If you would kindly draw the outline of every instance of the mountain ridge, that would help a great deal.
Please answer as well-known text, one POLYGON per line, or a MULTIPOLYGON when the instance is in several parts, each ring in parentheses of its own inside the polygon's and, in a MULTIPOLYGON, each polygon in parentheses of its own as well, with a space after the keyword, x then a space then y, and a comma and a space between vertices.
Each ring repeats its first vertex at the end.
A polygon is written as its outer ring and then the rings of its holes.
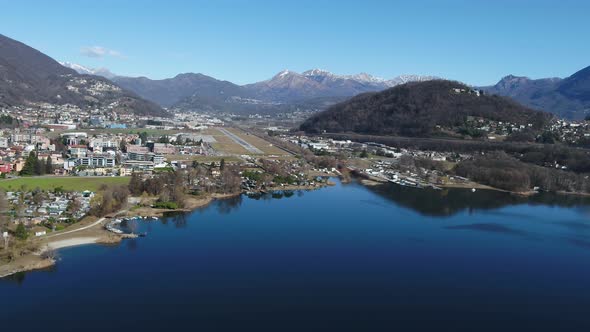
POLYGON ((480 87, 487 92, 509 97, 523 104, 532 108, 549 112, 565 118, 576 119, 581 119, 590 114, 590 65, 566 78, 551 78, 531 79, 525 76, 508 75, 502 78, 499 82, 492 86, 480 87))
POLYGON ((157 103, 163 107, 178 108, 185 110, 206 110, 211 111, 217 109, 227 111, 234 109, 251 112, 262 111, 270 111, 273 106, 278 110, 295 109, 300 106, 323 108, 323 104, 328 100, 340 101, 360 93, 378 91, 409 81, 421 81, 434 79, 434 76, 407 75, 399 76, 391 80, 384 80, 365 73, 353 75, 337 75, 327 71, 318 69, 313 69, 300 73, 288 70, 283 70, 267 80, 243 85, 235 84, 229 81, 220 80, 200 73, 183 73, 170 78, 155 80, 144 77, 134 77, 116 76, 112 80, 123 87, 130 90, 147 99, 157 103), (321 99, 322 103, 315 103, 321 99))
POLYGON ((108 107, 119 112, 131 112, 144 115, 167 115, 160 107, 139 97, 135 93, 125 90, 103 77, 79 74, 74 70, 63 66, 50 57, 35 49, 23 43, 0 34, 0 106, 9 107, 31 105, 37 103, 47 103, 57 105, 71 104, 80 107, 108 107))

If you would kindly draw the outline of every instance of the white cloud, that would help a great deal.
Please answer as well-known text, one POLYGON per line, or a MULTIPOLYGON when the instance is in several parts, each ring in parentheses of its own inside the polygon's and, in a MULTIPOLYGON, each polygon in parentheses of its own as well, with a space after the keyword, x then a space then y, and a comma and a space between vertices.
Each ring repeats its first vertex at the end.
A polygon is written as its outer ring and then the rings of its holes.
POLYGON ((113 50, 100 46, 91 46, 89 47, 82 47, 80 50, 81 55, 94 58, 103 58, 107 56, 109 56, 121 58, 125 58, 120 52, 113 50))

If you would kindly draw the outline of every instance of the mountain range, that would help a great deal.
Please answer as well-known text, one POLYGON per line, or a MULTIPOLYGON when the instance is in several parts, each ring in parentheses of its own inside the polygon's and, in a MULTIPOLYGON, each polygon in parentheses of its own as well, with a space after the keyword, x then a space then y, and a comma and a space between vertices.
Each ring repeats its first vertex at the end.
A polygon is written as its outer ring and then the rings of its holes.
MULTIPOLYGON (((219 80, 202 74, 188 73, 180 74, 174 77, 160 80, 153 80, 146 77, 134 77, 116 76, 108 77, 115 83, 135 93, 164 107, 186 110, 213 110, 257 112, 287 110, 301 107, 314 108, 320 108, 348 98, 361 93, 379 91, 407 82, 431 80, 437 78, 432 76, 407 75, 399 76, 390 80, 381 79, 365 73, 354 75, 337 75, 324 70, 314 69, 301 73, 285 70, 267 80, 247 85, 238 85, 228 81, 219 80)), ((108 69, 97 70, 70 63, 64 62, 64 65, 81 73, 90 73, 100 75, 101 71, 112 74, 108 69)))
POLYGON ((36 103, 46 103, 58 105, 71 104, 82 108, 93 107, 110 106, 114 111, 150 115, 165 115, 164 110, 157 105, 141 98, 132 92, 124 89, 101 76, 83 75, 69 68, 63 66, 48 56, 22 43, 0 34, 0 107, 19 106, 23 105, 30 106, 36 103))
POLYGON ((572 119, 581 119, 587 116, 590 112, 590 66, 589 66, 564 79, 560 78, 553 78, 531 79, 527 77, 510 75, 503 78, 494 86, 482 87, 482 89, 490 93, 507 96, 525 105, 535 109, 542 110, 556 114, 560 117, 572 119))
MULTIPOLYGON (((301 73, 285 70, 264 81, 244 85, 240 85, 201 74, 190 73, 180 74, 172 78, 155 80, 144 77, 126 77, 117 75, 104 68, 94 69, 67 62, 59 63, 48 56, 16 40, 0 35, 0 106, 27 105, 42 102, 54 104, 72 104, 82 107, 98 107, 115 104, 115 110, 150 115, 166 115, 162 107, 187 111, 212 111, 273 113, 301 109, 323 109, 354 96, 370 92, 376 92, 410 82, 430 81, 438 78, 430 76, 406 75, 387 80, 364 73, 353 75, 338 75, 321 69, 313 69, 301 73)), ((590 112, 590 66, 566 78, 533 79, 511 75, 505 77, 493 86, 481 87, 485 92, 509 97, 531 108, 550 112, 564 118, 579 119, 586 117, 590 112)))

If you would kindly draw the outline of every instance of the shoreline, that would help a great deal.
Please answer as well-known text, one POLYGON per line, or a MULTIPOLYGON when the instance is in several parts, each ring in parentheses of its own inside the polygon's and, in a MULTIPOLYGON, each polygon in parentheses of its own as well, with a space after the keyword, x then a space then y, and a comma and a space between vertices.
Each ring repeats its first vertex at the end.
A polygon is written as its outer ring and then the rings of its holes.
MULTIPOLYGON (((148 207, 142 207, 132 210, 127 210, 125 214, 128 217, 136 216, 147 217, 155 217, 159 218, 164 216, 164 214, 169 213, 183 212, 187 213, 207 206, 216 200, 220 200, 232 198, 247 194, 244 190, 239 192, 223 194, 215 193, 203 197, 188 195, 185 196, 186 199, 184 208, 171 209, 167 209, 148 207)), ((265 190, 257 190, 253 192, 263 194, 264 192, 283 191, 290 191, 303 190, 308 191, 320 189, 334 185, 336 184, 328 180, 327 182, 314 185, 304 186, 290 185, 286 185, 282 187, 272 187, 265 190)))
MULTIPOLYGON (((53 240, 54 237, 65 236, 69 234, 67 228, 64 233, 54 234, 50 233, 52 241, 47 238, 42 238, 38 240, 40 248, 37 252, 27 254, 19 257, 13 261, 4 265, 0 265, 0 278, 2 278, 19 273, 47 269, 57 264, 57 260, 50 258, 42 258, 42 254, 48 250, 55 250, 84 245, 112 245, 119 244, 123 239, 134 238, 138 235, 130 234, 115 234, 103 228, 102 222, 91 224, 91 227, 83 229, 80 235, 53 240)), ((220 194, 210 194, 203 197, 198 197, 187 195, 186 207, 179 209, 163 209, 147 207, 140 207, 132 211, 128 209, 120 211, 116 214, 123 213, 127 216, 155 217, 159 218, 164 216, 165 213, 184 212, 190 212, 207 206, 216 200, 228 199, 242 195, 245 192, 236 192, 238 193, 220 194)), ((289 186, 269 188, 267 191, 291 190, 314 190, 336 185, 332 182, 328 181, 314 186, 289 186)))
MULTIPOLYGON (((467 183, 437 184, 436 186, 440 188, 447 189, 466 189, 487 190, 501 192, 517 196, 524 197, 531 197, 537 194, 541 193, 541 191, 535 191, 517 192, 498 188, 486 185, 473 182, 469 182, 467 183)), ((390 183, 390 182, 383 179, 373 177, 367 178, 360 176, 358 178, 360 183, 366 186, 373 186, 384 185, 390 183)), ((557 191, 553 192, 546 192, 548 193, 558 195, 567 196, 590 197, 590 193, 576 192, 557 191)))

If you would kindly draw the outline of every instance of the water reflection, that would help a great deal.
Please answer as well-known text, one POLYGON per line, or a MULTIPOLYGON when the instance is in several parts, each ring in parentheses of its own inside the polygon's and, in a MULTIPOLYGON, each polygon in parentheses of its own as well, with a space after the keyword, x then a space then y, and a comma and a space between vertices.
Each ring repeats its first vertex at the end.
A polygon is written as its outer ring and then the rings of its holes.
MULTIPOLYGON (((187 226, 189 213, 181 212, 167 212, 169 213, 165 213, 163 217, 159 219, 160 221, 163 225, 167 225, 171 222, 173 224, 175 228, 184 228, 187 226)), ((201 211, 203 210, 198 210, 201 211)))
POLYGON ((265 200, 278 199, 296 197, 301 197, 305 194, 305 190, 278 190, 276 191, 272 191, 268 193, 255 193, 247 195, 248 198, 256 200, 265 200))
POLYGON ((232 197, 220 200, 217 201, 217 209, 219 213, 224 214, 228 214, 236 210, 241 206, 242 202, 242 196, 240 195, 238 196, 232 197))
MULTIPOLYGON (((424 215, 435 216, 450 216, 466 210, 470 213, 480 210, 488 210, 497 209, 505 206, 522 204, 555 206, 564 207, 576 207, 584 211, 584 214, 590 215, 590 197, 571 195, 563 195, 547 193, 542 193, 528 197, 490 190, 478 190, 474 192, 467 189, 446 189, 442 190, 422 189, 401 186, 394 184, 385 184, 366 187, 371 191, 386 199, 424 215)), ((363 201, 366 203, 379 206, 380 202, 363 201)), ((530 216, 524 215, 519 217, 529 218, 530 216)), ((504 212, 490 212, 489 213, 506 213, 504 212)))

